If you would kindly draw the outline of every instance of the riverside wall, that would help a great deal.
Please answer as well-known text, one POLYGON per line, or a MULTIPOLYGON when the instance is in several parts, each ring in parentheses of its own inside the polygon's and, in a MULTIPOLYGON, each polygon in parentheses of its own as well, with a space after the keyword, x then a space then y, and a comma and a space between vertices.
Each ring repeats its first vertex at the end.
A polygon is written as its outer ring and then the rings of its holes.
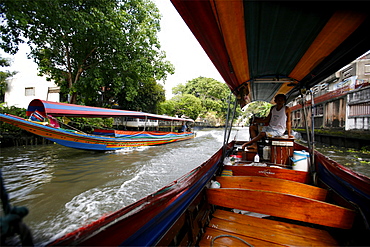
MULTIPOLYGON (((343 135, 336 135, 328 133, 329 134, 319 133, 315 133, 314 138, 315 143, 320 143, 325 144, 331 146, 343 147, 347 148, 351 148, 360 150, 361 148, 365 148, 370 151, 370 132, 365 130, 362 134, 357 132, 351 136, 351 132, 343 131, 343 135)), ((298 131, 301 135, 303 139, 307 141, 307 133, 303 131, 298 131)))

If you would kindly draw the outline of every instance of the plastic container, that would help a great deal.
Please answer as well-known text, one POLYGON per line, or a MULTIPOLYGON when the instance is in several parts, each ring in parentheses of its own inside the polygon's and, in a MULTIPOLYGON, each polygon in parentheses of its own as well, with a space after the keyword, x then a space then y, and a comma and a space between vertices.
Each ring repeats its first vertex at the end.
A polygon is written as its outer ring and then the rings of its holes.
POLYGON ((260 158, 258 154, 258 152, 254 157, 254 161, 255 163, 259 163, 260 159, 260 158))
POLYGON ((221 184, 217 181, 211 181, 210 189, 211 188, 221 188, 221 184))
POLYGON ((271 151, 271 147, 269 146, 265 146, 263 149, 263 160, 270 160, 271 151))
POLYGON ((294 164, 293 165, 293 170, 304 171, 308 171, 308 159, 310 156, 308 152, 305 152, 304 150, 302 151, 295 151, 293 152, 293 156, 292 160, 294 164))

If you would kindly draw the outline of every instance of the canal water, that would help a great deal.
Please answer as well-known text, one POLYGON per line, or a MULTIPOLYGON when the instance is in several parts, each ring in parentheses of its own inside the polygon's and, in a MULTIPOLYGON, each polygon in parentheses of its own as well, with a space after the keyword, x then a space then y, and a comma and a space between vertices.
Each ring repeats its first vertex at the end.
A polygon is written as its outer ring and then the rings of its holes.
MULTIPOLYGON (((0 165, 7 190, 13 206, 27 206, 30 212, 24 221, 32 231, 36 245, 42 245, 53 239, 61 236, 97 219, 104 215, 128 205, 149 194, 154 192, 190 171, 204 162, 221 147, 223 140, 223 129, 206 129, 197 132, 197 137, 191 140, 159 146, 103 153, 71 149, 55 144, 36 146, 1 148, 0 165)), ((241 140, 248 140, 248 128, 233 130, 231 136, 241 140)), ((370 177, 370 165, 353 164, 351 168, 360 172, 365 172, 370 177)), ((337 155, 337 152, 324 148, 328 155, 337 155)), ((344 163, 352 162, 352 157, 346 156, 344 163)), ((370 155, 361 158, 370 161, 370 155)), ((338 156, 343 158, 347 154, 338 156)))

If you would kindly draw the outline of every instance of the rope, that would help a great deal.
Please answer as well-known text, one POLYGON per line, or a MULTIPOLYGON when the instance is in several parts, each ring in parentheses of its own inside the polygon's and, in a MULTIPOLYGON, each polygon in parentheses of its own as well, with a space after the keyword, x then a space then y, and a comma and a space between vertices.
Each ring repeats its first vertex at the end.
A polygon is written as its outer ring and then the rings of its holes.
POLYGON ((241 241, 242 242, 248 246, 253 247, 255 247, 244 240, 238 237, 231 235, 220 235, 215 237, 211 240, 211 242, 210 246, 213 246, 214 245, 214 241, 219 238, 225 237, 229 237, 234 238, 241 241))

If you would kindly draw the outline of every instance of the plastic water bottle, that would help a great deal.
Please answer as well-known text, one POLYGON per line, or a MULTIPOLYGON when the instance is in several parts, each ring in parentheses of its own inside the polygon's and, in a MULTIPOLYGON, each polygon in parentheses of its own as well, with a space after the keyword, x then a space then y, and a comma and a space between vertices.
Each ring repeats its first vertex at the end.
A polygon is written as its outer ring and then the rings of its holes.
POLYGON ((254 161, 255 163, 259 163, 260 159, 260 158, 258 154, 258 152, 254 157, 254 161))
POLYGON ((217 181, 211 181, 211 185, 210 188, 221 188, 221 184, 217 181))
POLYGON ((270 153, 271 151, 270 146, 265 146, 263 149, 263 159, 265 160, 269 160, 270 158, 270 153))

